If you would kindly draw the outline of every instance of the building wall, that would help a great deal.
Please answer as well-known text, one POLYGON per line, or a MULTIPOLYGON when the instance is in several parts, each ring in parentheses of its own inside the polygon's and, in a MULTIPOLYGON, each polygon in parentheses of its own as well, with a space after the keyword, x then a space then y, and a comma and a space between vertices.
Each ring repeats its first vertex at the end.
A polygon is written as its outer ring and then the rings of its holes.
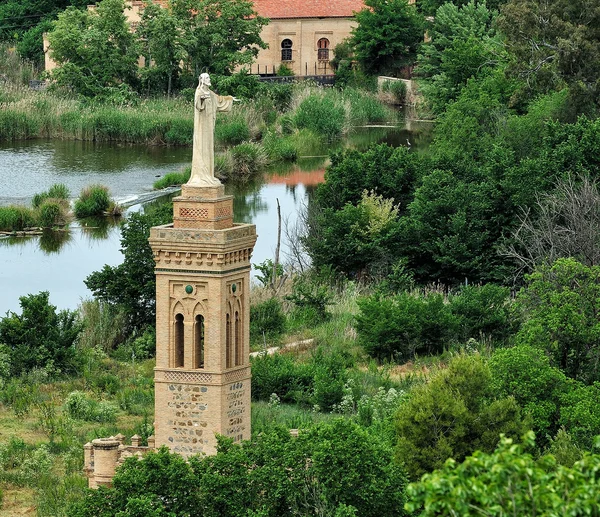
POLYGON ((262 29, 261 38, 268 44, 270 48, 260 51, 257 58, 251 67, 251 73, 270 74, 277 70, 282 63, 289 67, 297 75, 317 75, 333 73, 328 61, 318 60, 318 53, 317 42, 322 38, 329 40, 329 59, 334 58, 333 49, 346 38, 350 36, 352 28, 357 24, 352 18, 328 18, 308 19, 279 19, 271 20, 269 24, 262 29), (286 39, 292 40, 292 61, 282 61, 282 42, 286 39))
MULTIPOLYGON (((258 57, 251 66, 250 72, 254 74, 274 74, 282 63, 292 69, 295 75, 311 75, 334 74, 327 60, 318 60, 317 42, 322 38, 329 40, 329 61, 334 57, 333 49, 346 38, 350 36, 351 30, 356 24, 353 18, 307 18, 303 19, 274 19, 262 29, 261 37, 269 45, 268 49, 260 50, 258 57), (281 44, 284 39, 292 40, 292 61, 282 61, 281 44)), ((125 13, 133 28, 139 23, 143 6, 143 2, 136 0, 129 3, 125 13)), ((44 37, 45 70, 50 71, 56 68, 56 64, 52 59, 46 34, 44 37)), ((140 66, 143 66, 143 58, 140 58, 140 66)), ((87 8, 91 10, 96 6, 92 5, 87 8)))

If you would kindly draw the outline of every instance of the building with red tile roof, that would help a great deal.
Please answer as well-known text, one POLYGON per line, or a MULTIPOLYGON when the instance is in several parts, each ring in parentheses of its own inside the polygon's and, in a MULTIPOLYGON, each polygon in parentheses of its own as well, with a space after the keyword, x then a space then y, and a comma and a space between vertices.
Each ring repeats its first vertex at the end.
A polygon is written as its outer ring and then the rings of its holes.
POLYGON ((354 12, 359 11, 364 8, 364 4, 362 0, 330 0, 326 1, 318 0, 290 1, 292 0, 254 0, 254 7, 258 14, 271 19, 334 18, 351 18, 354 12))

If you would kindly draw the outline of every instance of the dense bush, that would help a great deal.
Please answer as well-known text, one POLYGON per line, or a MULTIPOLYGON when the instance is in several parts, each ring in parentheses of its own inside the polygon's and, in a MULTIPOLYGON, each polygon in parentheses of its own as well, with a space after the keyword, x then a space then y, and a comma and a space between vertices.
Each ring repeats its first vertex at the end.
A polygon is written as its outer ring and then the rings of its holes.
POLYGON ((41 292, 35 295, 32 294, 20 297, 21 314, 9 312, 6 317, 0 319, 0 342, 9 347, 11 356, 11 372, 14 376, 37 368, 44 368, 50 372, 75 371, 76 365, 74 344, 82 328, 76 312, 65 310, 57 312, 56 306, 49 304, 49 292, 41 292))
POLYGON ((405 82, 401 80, 391 81, 388 80, 383 82, 381 89, 384 93, 389 93, 397 104, 404 104, 406 100, 407 88, 405 82))
POLYGON ((243 517, 251 515, 265 517, 288 517, 317 513, 323 515, 376 517, 383 515, 394 517, 404 516, 406 477, 402 469, 389 461, 391 452, 386 444, 351 422, 340 419, 326 424, 319 424, 301 432, 297 438, 292 438, 287 429, 276 429, 259 435, 251 441, 237 445, 226 439, 220 438, 217 454, 213 456, 195 456, 188 461, 164 448, 147 454, 141 459, 129 458, 115 475, 113 487, 89 491, 84 501, 70 509, 69 514, 75 517, 115 517, 119 515, 159 516, 166 515, 199 515, 215 517, 243 517))
POLYGON ((79 197, 75 202, 74 209, 75 215, 79 218, 102 215, 109 209, 111 202, 107 187, 100 185, 92 185, 82 190, 79 197))
POLYGON ((179 186, 186 183, 189 179, 191 174, 191 167, 187 167, 184 171, 178 172, 173 172, 165 174, 166 175, 153 183, 153 188, 157 190, 173 186, 179 186))
POLYGON ((439 353, 456 339, 461 320, 453 314, 449 304, 445 303, 443 295, 436 293, 420 296, 407 293, 400 293, 395 296, 385 298, 378 294, 358 300, 360 312, 356 317, 356 326, 359 342, 371 356, 381 359, 391 359, 397 361, 407 361, 419 353, 439 353))
POLYGON ((221 142, 226 145, 238 145, 250 139, 250 130, 246 121, 242 116, 220 117, 220 123, 215 125, 215 137, 216 141, 221 142))
POLYGON ((252 399, 268 401, 274 392, 282 402, 296 402, 305 398, 304 393, 309 391, 313 384, 314 372, 312 366, 295 361, 293 357, 285 354, 263 355, 262 354, 252 359, 252 399))
POLYGON ((89 421, 93 421, 103 423, 112 423, 116 422, 116 407, 109 403, 103 401, 97 402, 89 398, 83 393, 79 391, 75 391, 68 394, 65 400, 64 408, 68 415, 73 418, 89 421))
POLYGON ((347 379, 346 369, 350 364, 349 359, 335 350, 325 350, 319 346, 313 353, 308 362, 299 362, 286 355, 260 355, 252 360, 253 377, 252 382, 252 396, 254 400, 260 400, 269 401, 272 394, 276 395, 281 402, 293 402, 312 407, 316 410, 331 411, 340 403, 344 394, 344 385, 347 379))
POLYGON ((524 345, 515 347, 499 349, 495 351, 490 359, 489 364, 493 379, 493 384, 499 396, 512 396, 521 407, 524 413, 530 417, 533 430, 538 438, 537 443, 542 447, 548 443, 548 437, 556 434, 558 430, 560 407, 562 403, 562 397, 568 392, 567 377, 558 369, 551 366, 547 356, 539 349, 524 345))
POLYGON ((549 355, 552 365, 558 367, 570 377, 590 383, 600 379, 600 373, 598 335, 599 325, 597 315, 600 310, 600 266, 587 267, 573 259, 559 259, 552 265, 542 265, 532 274, 526 278, 527 284, 519 294, 518 304, 524 314, 524 323, 516 338, 517 342, 541 348, 549 355))
POLYGON ((278 298, 274 297, 260 303, 251 305, 250 310, 250 340, 254 343, 261 343, 266 340, 270 341, 278 339, 280 335, 284 332, 286 324, 286 320, 281 303, 278 298))
POLYGON ((336 101, 333 97, 329 96, 310 95, 301 102, 296 112, 295 119, 295 123, 298 128, 307 128, 326 140, 333 140, 340 137, 345 132, 346 117, 344 107, 336 101))
POLYGON ((597 495, 597 472, 600 467, 600 456, 588 454, 570 468, 558 464, 554 456, 548 455, 537 458, 528 452, 534 445, 534 435, 531 431, 525 437, 523 445, 518 445, 504 436, 494 452, 477 452, 462 462, 449 461, 439 470, 425 476, 417 483, 409 485, 407 511, 414 512, 423 517, 432 517, 440 515, 460 515, 466 517, 485 515, 495 516, 512 515, 532 516, 579 515, 597 515, 600 511, 597 495))
POLYGON ((38 213, 38 223, 41 228, 50 228, 66 224, 66 214, 63 203, 50 199, 48 199, 39 206, 38 213))
POLYGON ((577 383, 572 384, 568 392, 564 393, 561 399, 560 416, 559 424, 564 427, 572 438, 574 443, 582 449, 588 451, 598 442, 594 442, 600 434, 600 383, 596 382, 593 385, 587 386, 577 383))
POLYGON ((476 450, 492 452, 497 445, 501 432, 508 436, 518 437, 528 429, 521 416, 520 409, 513 397, 499 397, 494 390, 491 373, 483 358, 476 356, 456 356, 444 370, 440 370, 425 384, 415 387, 397 413, 396 426, 398 438, 396 449, 397 458, 405 464, 413 479, 417 479, 424 473, 443 466, 448 457, 460 461, 476 450))
POLYGON ((50 199, 67 201, 67 205, 70 198, 71 194, 68 188, 65 184, 55 184, 50 187, 48 191, 40 193, 35 194, 32 200, 32 204, 34 208, 39 208, 43 202, 50 199))
POLYGON ((470 338, 479 340, 487 338, 498 344, 505 342, 514 335, 519 323, 518 314, 511 310, 510 289, 492 284, 486 284, 481 286, 465 286, 454 296, 450 298, 451 311, 460 319, 460 327, 459 338, 464 341, 470 338))

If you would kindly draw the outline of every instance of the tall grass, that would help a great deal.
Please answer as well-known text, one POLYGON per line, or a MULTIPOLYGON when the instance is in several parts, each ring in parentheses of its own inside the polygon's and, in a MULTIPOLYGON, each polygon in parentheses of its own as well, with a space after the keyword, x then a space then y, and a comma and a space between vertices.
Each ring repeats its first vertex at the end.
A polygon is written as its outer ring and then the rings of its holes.
POLYGON ((75 215, 79 218, 101 215, 108 211, 108 210, 111 205, 111 200, 108 192, 108 188, 102 185, 91 185, 82 190, 80 196, 76 201, 74 207, 75 215))
POLYGON ((15 205, 4 207, 0 207, 0 231, 20 231, 37 225, 37 218, 34 210, 27 207, 15 205))
POLYGON ((172 172, 167 174, 158 180, 153 184, 153 188, 157 190, 173 186, 179 186, 185 183, 189 180, 191 173, 191 167, 189 167, 179 172, 172 172))

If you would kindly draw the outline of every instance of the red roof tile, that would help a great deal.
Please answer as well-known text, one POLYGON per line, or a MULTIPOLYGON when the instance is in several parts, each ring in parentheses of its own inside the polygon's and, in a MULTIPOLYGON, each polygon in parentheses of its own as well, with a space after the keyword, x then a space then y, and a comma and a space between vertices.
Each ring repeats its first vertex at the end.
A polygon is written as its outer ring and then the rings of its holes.
POLYGON ((352 17, 354 12, 359 11, 364 8, 363 0, 254 0, 254 7, 260 16, 262 16, 273 19, 296 18, 345 17, 352 17))

